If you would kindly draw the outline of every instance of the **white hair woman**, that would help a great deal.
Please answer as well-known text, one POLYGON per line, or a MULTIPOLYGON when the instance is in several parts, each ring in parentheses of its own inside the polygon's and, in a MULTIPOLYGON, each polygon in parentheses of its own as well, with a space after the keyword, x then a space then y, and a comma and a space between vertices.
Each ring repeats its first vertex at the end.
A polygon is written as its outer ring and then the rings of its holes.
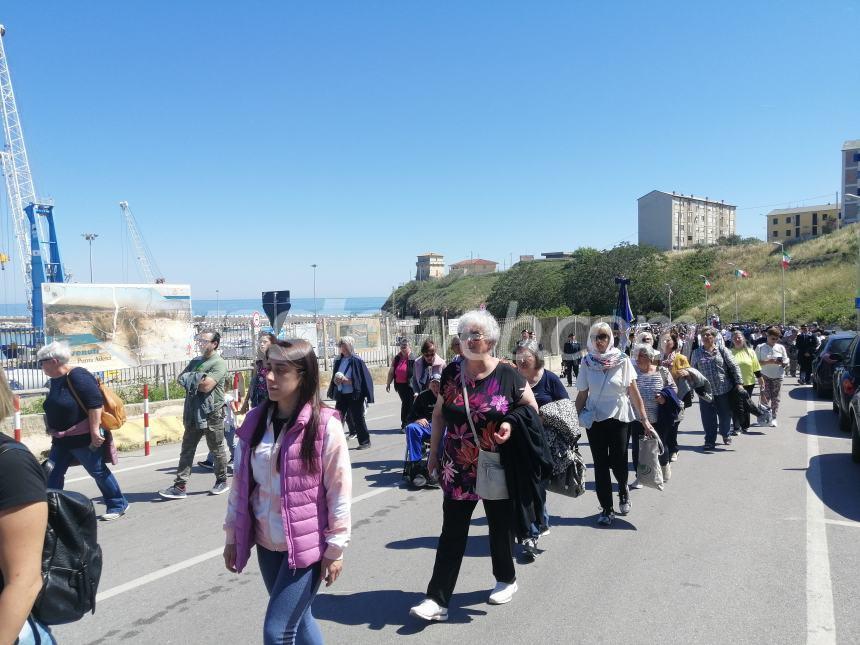
POLYGON ((356 436, 359 442, 358 449, 363 450, 370 447, 371 443, 365 417, 365 401, 368 405, 374 402, 373 382, 370 372, 362 359, 354 351, 355 339, 350 336, 343 336, 337 341, 341 356, 333 362, 333 376, 327 394, 328 398, 336 400, 336 408, 349 426, 349 437, 356 436))
MULTIPOLYGON (((677 387, 668 369, 657 365, 661 354, 647 342, 635 345, 631 352, 631 357, 637 377, 637 386, 647 415, 647 419, 658 432, 665 448, 668 441, 668 432, 672 427, 663 428, 662 432, 658 427, 658 407, 666 402, 661 392, 667 387, 677 392, 677 387)), ((630 424, 634 470, 638 472, 639 454, 639 441, 643 433, 643 424, 644 418, 637 414, 637 419, 630 424)), ((669 461, 671 454, 667 447, 659 458, 664 481, 668 481, 671 476, 671 468, 669 461)), ((636 489, 641 488, 641 485, 636 478, 630 487, 636 489)))
POLYGON ((100 427, 104 401, 98 382, 90 372, 83 368, 70 366, 71 351, 67 343, 53 342, 37 351, 37 364, 50 379, 49 392, 43 404, 47 432, 53 438, 48 458, 53 464, 53 469, 48 477, 48 488, 63 489, 65 475, 73 459, 77 459, 94 480, 102 494, 107 512, 100 517, 105 521, 115 520, 126 513, 129 506, 115 477, 104 462, 101 448, 105 439, 100 427))
POLYGON ((644 433, 648 436, 658 436, 650 422, 636 384, 636 374, 629 357, 612 345, 613 331, 607 323, 597 322, 590 329, 587 345, 588 353, 582 362, 577 382, 578 393, 575 404, 580 420, 584 408, 589 410, 592 421, 587 433, 594 463, 596 492, 602 509, 597 523, 602 526, 609 526, 615 516, 613 506, 610 470, 614 475, 619 489, 619 513, 625 516, 630 510, 627 451, 629 423, 635 420, 630 404, 631 400, 641 418, 644 433))
MULTIPOLYGON (((432 575, 424 601, 410 610, 411 615, 430 621, 447 620, 449 603, 455 586, 466 546, 471 517, 480 498, 476 492, 478 448, 474 440, 471 425, 479 438, 481 450, 495 452, 511 438, 512 426, 503 419, 513 407, 528 405, 538 409, 529 385, 513 366, 505 364, 492 355, 500 336, 499 325, 487 311, 469 311, 460 318, 458 329, 464 351, 463 360, 449 364, 442 373, 441 392, 432 415, 431 443, 427 466, 431 474, 438 472, 444 495, 442 532, 440 536, 432 575), (468 396, 472 425, 467 416, 464 396, 468 396)), ((483 504, 488 523, 492 569, 496 584, 489 597, 490 605, 510 602, 517 589, 512 552, 512 536, 514 525, 513 505, 510 499, 485 500, 483 504)))

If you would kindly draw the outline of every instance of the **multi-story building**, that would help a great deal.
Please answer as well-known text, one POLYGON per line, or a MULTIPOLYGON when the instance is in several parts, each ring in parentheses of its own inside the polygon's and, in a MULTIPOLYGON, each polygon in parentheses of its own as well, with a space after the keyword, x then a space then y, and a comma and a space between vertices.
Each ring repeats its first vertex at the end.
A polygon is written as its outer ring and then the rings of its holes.
POLYGON ((477 258, 473 259, 465 260, 450 265, 450 270, 451 274, 458 274, 463 276, 470 275, 476 275, 494 273, 498 264, 497 262, 477 258))
POLYGON ((445 273, 444 259, 443 255, 430 252, 426 254, 417 256, 416 268, 417 266, 416 277, 416 281, 424 281, 443 277, 445 273))
POLYGON ((719 238, 734 235, 736 206, 700 197, 654 190, 638 199, 638 242, 656 247, 661 250, 680 250, 702 245, 715 245, 719 238))
POLYGON ((860 200, 852 196, 860 196, 860 140, 851 140, 844 143, 842 149, 842 176, 843 214, 842 221, 847 224, 860 222, 860 200))
POLYGON ((785 209, 778 209, 770 211, 767 215, 767 240, 773 242, 784 242, 793 240, 808 239, 830 232, 840 226, 839 220, 841 216, 839 204, 827 204, 785 209))

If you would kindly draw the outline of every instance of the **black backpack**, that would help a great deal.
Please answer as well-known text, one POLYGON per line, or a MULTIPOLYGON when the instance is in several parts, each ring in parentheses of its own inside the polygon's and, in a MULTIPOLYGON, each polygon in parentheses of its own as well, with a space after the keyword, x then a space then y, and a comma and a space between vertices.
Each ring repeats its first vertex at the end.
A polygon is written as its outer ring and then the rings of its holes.
MULTIPOLYGON (((42 556, 42 569, 43 587, 32 609, 32 614, 41 622, 48 625, 67 624, 78 620, 89 612, 94 613, 97 589, 102 568, 102 552, 97 540, 97 517, 91 500, 79 493, 54 489, 47 489, 48 519, 42 556)), ((9 442, 0 447, 0 455, 11 449, 20 449, 29 452, 24 444, 9 442)))

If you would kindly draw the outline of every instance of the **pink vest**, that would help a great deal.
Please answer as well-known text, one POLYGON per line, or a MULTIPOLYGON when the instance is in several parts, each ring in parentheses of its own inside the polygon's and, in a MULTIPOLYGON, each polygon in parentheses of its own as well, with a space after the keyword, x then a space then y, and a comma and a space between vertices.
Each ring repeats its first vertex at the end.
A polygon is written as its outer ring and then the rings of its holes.
MULTIPOLYGON (((281 512, 288 551, 288 564, 291 569, 304 568, 322 560, 326 546, 324 533, 328 523, 328 510, 325 491, 322 481, 322 454, 326 425, 332 416, 340 417, 332 408, 321 407, 318 433, 315 444, 319 472, 311 473, 305 469, 300 453, 304 429, 311 416, 312 408, 307 403, 301 411, 295 424, 284 432, 278 457, 281 486, 281 512)), ((236 568, 240 573, 248 561, 251 549, 255 542, 255 523, 250 501, 251 493, 255 484, 250 467, 251 448, 250 443, 258 423, 269 406, 262 403, 249 412, 237 433, 241 448, 241 459, 235 472, 233 486, 237 488, 238 495, 235 518, 236 568)))

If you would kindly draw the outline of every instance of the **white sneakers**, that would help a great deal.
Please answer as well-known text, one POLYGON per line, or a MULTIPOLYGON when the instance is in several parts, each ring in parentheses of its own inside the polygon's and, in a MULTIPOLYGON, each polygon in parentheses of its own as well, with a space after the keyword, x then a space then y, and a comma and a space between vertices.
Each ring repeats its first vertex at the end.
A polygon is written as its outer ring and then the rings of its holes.
POLYGON ((671 467, 670 463, 668 463, 664 466, 662 466, 662 476, 664 481, 669 481, 671 477, 671 467))
POLYGON ((774 419, 772 419, 770 423, 770 427, 777 427, 777 421, 774 417, 774 419))
POLYGON ((516 582, 508 583, 497 582, 488 599, 489 604, 496 605, 506 604, 511 601, 518 588, 518 587, 516 582))
POLYGON ((410 609, 410 615, 428 621, 446 621, 448 618, 448 609, 440 605, 430 598, 425 598, 420 604, 410 609))
MULTIPOLYGON (((425 598, 421 603, 411 608, 409 612, 411 616, 428 621, 436 621, 440 622, 447 621, 448 617, 448 609, 443 607, 433 600, 429 598, 425 598)), ((508 583, 497 582, 488 599, 489 604, 494 605, 502 605, 510 602, 517 591, 518 587, 516 582, 508 583)))
POLYGON ((639 482, 638 478, 635 478, 631 484, 629 486, 630 489, 642 489, 643 485, 639 482))

